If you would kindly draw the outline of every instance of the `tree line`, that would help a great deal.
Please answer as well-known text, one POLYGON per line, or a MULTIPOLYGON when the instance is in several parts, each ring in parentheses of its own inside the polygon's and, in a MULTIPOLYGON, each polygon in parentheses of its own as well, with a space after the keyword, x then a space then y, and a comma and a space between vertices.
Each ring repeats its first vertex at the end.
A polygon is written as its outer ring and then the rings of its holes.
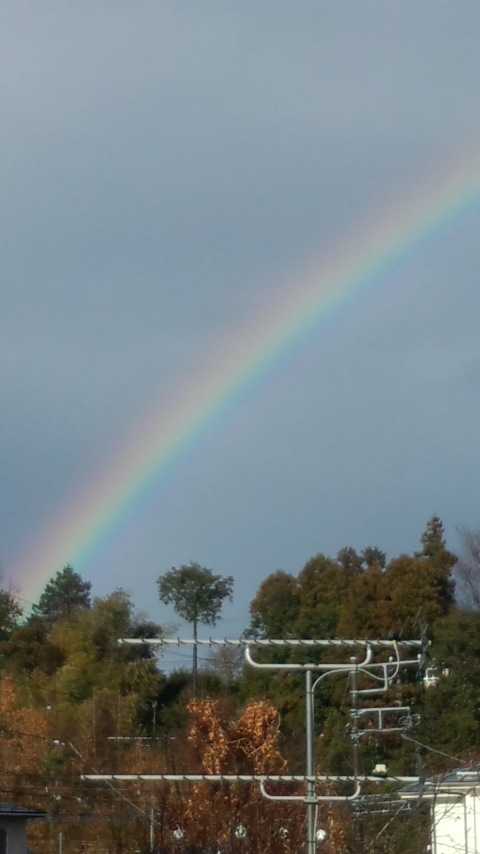
MULTIPOLYGON (((248 770, 303 772, 303 690, 297 676, 258 673, 245 668, 234 650, 219 650, 205 663, 193 657, 193 667, 166 673, 150 646, 118 646, 119 636, 148 637, 162 634, 163 626, 138 613, 129 594, 119 589, 103 597, 93 597, 90 583, 68 565, 51 578, 29 614, 24 614, 12 590, 0 590, 0 738, 2 798, 47 809, 56 822, 34 828, 35 851, 47 854, 57 827, 65 828, 64 852, 87 850, 101 837, 108 852, 131 852, 134 838, 141 851, 149 851, 149 809, 145 793, 134 787, 95 790, 79 781, 85 771, 206 770, 214 765, 223 771, 248 770)), ((431 660, 440 675, 434 690, 413 674, 403 679, 383 701, 410 705, 418 720, 414 740, 363 738, 360 763, 366 773, 378 762, 385 762, 393 774, 438 773, 453 767, 453 760, 472 761, 476 758, 480 718, 480 535, 464 531, 464 548, 459 558, 448 549, 442 521, 434 515, 420 536, 418 551, 389 558, 379 547, 342 548, 334 558, 318 552, 295 574, 277 570, 262 581, 252 601, 245 637, 338 637, 429 638, 431 660)), ((155 840, 159 851, 206 851, 208 834, 224 841, 222 851, 244 851, 232 830, 237 822, 257 829, 248 851, 297 851, 303 834, 301 810, 275 810, 250 791, 175 791, 161 785, 147 796, 155 814, 155 840), (187 828, 186 841, 171 841, 176 825, 187 828), (195 809, 203 810, 205 831, 195 830, 195 809), (219 801, 212 815, 210 797, 219 801)), ((233 596, 233 579, 193 562, 161 573, 156 580, 160 602, 172 605, 180 617, 190 623, 194 639, 200 624, 215 625, 225 601, 233 596)), ((351 746, 348 729, 350 700, 344 686, 331 684, 320 691, 316 720, 317 748, 321 770, 345 774, 351 770, 351 746)), ((336 852, 368 851, 368 831, 351 842, 349 821, 338 809, 324 814, 336 852)), ((419 852, 422 823, 399 843, 401 827, 393 822, 377 852, 419 852)))

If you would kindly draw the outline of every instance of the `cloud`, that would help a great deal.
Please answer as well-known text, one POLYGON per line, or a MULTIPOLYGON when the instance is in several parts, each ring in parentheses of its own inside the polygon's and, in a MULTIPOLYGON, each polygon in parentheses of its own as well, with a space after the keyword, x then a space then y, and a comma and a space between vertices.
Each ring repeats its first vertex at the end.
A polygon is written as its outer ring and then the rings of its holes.
MULTIPOLYGON (((215 0, 210 4, 163 2, 67 4, 54 0, 41 4, 9 0, 0 11, 2 146, 2 310, 0 320, 4 494, 1 498, 10 557, 76 488, 79 477, 90 472, 149 405, 189 376, 203 353, 275 296, 277 286, 301 267, 305 257, 331 245, 385 201, 416 185, 418 176, 478 136, 478 4, 427 3, 305 3, 215 0)), ((228 426, 218 430, 172 484, 170 501, 179 517, 161 521, 155 507, 131 536, 141 562, 163 538, 172 561, 197 545, 229 573, 255 564, 256 549, 266 571, 284 552, 292 563, 323 536, 333 545, 348 534, 345 507, 358 531, 375 517, 375 508, 361 510, 361 483, 367 484, 372 505, 399 511, 387 488, 410 447, 419 470, 435 414, 443 416, 446 480, 455 483, 455 424, 425 391, 431 385, 448 396, 457 386, 456 405, 468 404, 472 386, 460 380, 475 364, 477 223, 474 215, 458 229, 423 247, 412 261, 388 273, 388 289, 376 288, 312 336, 244 402, 228 426), (192 472, 197 470, 198 484, 215 482, 207 503, 191 496, 192 472), (317 501, 328 505, 327 522, 321 524, 317 501), (296 450, 283 469, 279 462, 292 447, 296 450), (374 473, 375 452, 379 451, 382 468, 374 473), (350 497, 352 470, 356 476, 355 498, 350 497), (412 440, 412 412, 420 425, 412 440), (316 480, 325 477, 316 499, 316 480), (269 511, 268 492, 276 493, 269 511)), ((106 549, 106 575, 117 561, 128 576, 127 559, 106 549)), ((394 538, 392 518, 383 514, 378 539, 394 538)), ((431 475, 435 461, 426 461, 419 491, 431 475)), ((423 511, 425 498, 409 505, 410 518, 423 511)))

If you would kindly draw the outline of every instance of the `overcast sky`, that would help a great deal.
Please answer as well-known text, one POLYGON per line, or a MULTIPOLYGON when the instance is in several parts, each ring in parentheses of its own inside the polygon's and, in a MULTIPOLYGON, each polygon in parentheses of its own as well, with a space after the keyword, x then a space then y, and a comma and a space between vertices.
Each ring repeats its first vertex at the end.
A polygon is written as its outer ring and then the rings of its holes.
MULTIPOLYGON (((5 0, 0 10, 2 243, 0 335, 1 419, 0 559, 6 578, 20 555, 97 470, 119 435, 125 435, 161 394, 190 378, 202 353, 253 315, 281 278, 301 269, 306 259, 361 225, 368 213, 417 186, 435 162, 437 170, 480 140, 479 3, 397 0, 193 2, 85 2, 5 0)), ((456 525, 480 525, 478 464, 480 340, 479 206, 472 206, 313 330, 238 398, 119 521, 79 569, 101 594, 123 585, 155 619, 173 621, 172 612, 156 604, 155 577, 171 565, 193 560, 236 578, 236 598, 219 630, 234 637, 246 626, 249 602, 262 578, 279 567, 295 573, 317 551, 335 552, 344 545, 377 544, 390 554, 415 548, 425 520, 435 512, 444 519, 452 546, 457 545, 456 525)))

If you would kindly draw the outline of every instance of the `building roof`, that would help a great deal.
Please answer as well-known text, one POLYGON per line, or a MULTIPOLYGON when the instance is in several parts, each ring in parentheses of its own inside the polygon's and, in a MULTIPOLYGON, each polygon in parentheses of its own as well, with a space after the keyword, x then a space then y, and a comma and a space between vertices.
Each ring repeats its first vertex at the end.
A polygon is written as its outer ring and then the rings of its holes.
POLYGON ((26 808, 16 805, 0 803, 0 818, 6 818, 27 820, 43 818, 46 818, 47 813, 43 811, 26 808))
POLYGON ((480 786, 480 766, 476 766, 468 768, 460 768, 446 774, 426 779, 414 785, 409 785, 402 789, 399 794, 401 798, 418 797, 422 797, 426 798, 441 795, 446 795, 456 793, 460 794, 480 786))

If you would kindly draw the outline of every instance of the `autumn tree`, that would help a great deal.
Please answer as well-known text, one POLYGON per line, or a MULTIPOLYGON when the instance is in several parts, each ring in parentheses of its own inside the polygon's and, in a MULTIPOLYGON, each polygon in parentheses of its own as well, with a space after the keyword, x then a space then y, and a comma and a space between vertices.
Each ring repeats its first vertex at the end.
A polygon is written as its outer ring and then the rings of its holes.
POLYGON ((251 620, 249 630, 249 634, 254 637, 271 638, 282 638, 292 630, 298 617, 300 602, 300 584, 294 576, 282 571, 278 571, 268 576, 262 583, 250 606, 251 620))
POLYGON ((378 567, 383 570, 386 566, 387 558, 386 553, 376 546, 369 546, 364 548, 361 554, 362 561, 366 568, 378 567))
MULTIPOLYGON (((304 835, 304 816, 296 804, 271 804, 263 798, 257 785, 225 786, 200 783, 192 786, 184 797, 182 821, 189 836, 198 847, 192 849, 199 852, 217 848, 234 852, 244 850, 245 844, 251 854, 291 854, 300 850, 304 835), (247 839, 242 847, 237 844, 233 831, 240 822, 246 828, 247 839), (281 826, 289 829, 286 836, 279 833, 281 826)), ((272 704, 264 700, 252 701, 234 717, 218 700, 192 701, 188 707, 190 721, 187 738, 192 751, 192 763, 203 773, 281 774, 286 772, 286 762, 280 750, 280 715, 272 704)))
POLYGON ((388 634, 390 627, 390 610, 388 602, 388 583, 380 564, 375 560, 367 569, 351 580, 340 608, 337 632, 340 637, 380 637, 388 634))
MULTIPOLYGON (((314 638, 331 637, 336 633, 340 610, 349 583, 350 569, 346 570, 345 563, 351 568, 356 563, 356 559, 349 549, 345 549, 343 556, 345 564, 341 563, 323 554, 319 554, 310 559, 299 574, 298 579, 300 590, 300 603, 296 629, 298 637, 310 637, 314 638)), ((356 568, 351 570, 356 573, 356 568)))
MULTIPOLYGON (((194 642, 198 639, 198 623, 215 625, 219 617, 225 599, 232 599, 234 581, 233 577, 214 574, 210 569, 203 567, 197 563, 191 562, 190 564, 173 567, 157 579, 160 600, 166 604, 172 604, 177 614, 187 622, 192 625, 194 642)), ((197 647, 195 642, 193 648, 193 690, 196 695, 198 665, 197 647)))
POLYGON ((430 631, 435 622, 448 613, 454 602, 454 586, 452 578, 452 569, 455 558, 446 546, 443 523, 435 515, 427 524, 421 538, 422 549, 414 555, 403 554, 393 559, 385 566, 385 554, 376 547, 364 549, 362 556, 367 568, 351 578, 341 608, 341 616, 338 627, 339 634, 365 637, 380 636, 411 635, 415 636, 428 627, 430 631))
POLYGON ((362 568, 362 558, 353 547, 348 546, 341 548, 337 554, 337 561, 345 572, 352 575, 360 572, 362 568))

